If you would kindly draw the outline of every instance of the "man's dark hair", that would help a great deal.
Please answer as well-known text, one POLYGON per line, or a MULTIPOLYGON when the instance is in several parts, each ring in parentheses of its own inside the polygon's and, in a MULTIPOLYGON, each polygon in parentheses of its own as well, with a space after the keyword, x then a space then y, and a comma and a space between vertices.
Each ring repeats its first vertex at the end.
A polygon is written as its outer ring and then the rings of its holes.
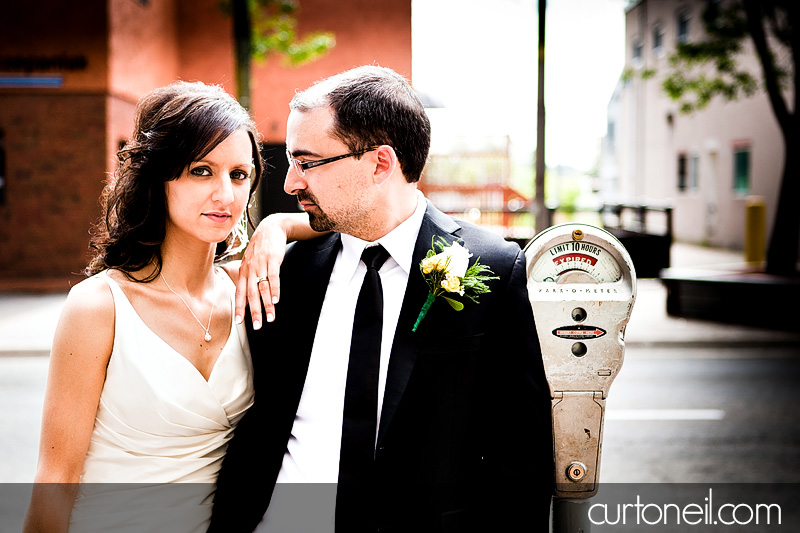
POLYGON ((322 80, 306 90, 295 95, 290 104, 291 109, 303 112, 320 107, 331 107, 334 117, 333 135, 339 139, 354 153, 381 145, 391 145, 397 154, 401 169, 406 180, 411 183, 419 180, 428 157, 431 138, 430 123, 421 101, 406 79, 391 69, 375 66, 362 66, 322 80))

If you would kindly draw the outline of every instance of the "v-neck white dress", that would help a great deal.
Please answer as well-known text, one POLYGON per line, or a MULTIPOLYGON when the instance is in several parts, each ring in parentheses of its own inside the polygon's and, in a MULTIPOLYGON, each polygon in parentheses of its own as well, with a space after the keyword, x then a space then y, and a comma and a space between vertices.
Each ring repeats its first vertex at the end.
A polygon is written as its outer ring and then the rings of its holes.
MULTIPOLYGON (((71 517, 70 531, 159 531, 182 532, 205 531, 209 520, 218 471, 235 426, 253 402, 252 365, 244 327, 232 321, 230 335, 207 381, 189 361, 158 336, 143 322, 118 284, 104 273, 98 275, 110 285, 115 307, 115 338, 78 493, 71 517)), ((226 274, 217 271, 216 276, 225 279, 233 307, 234 284, 226 274)))

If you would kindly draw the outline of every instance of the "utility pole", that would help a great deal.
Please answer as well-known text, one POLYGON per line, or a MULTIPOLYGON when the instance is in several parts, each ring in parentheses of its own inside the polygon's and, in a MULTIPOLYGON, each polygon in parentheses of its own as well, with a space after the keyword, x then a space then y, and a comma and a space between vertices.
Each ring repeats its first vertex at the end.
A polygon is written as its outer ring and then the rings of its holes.
POLYGON ((242 106, 249 110, 251 106, 250 80, 251 72, 251 46, 252 32, 249 9, 247 0, 233 0, 232 4, 233 18, 233 33, 235 61, 235 71, 237 98, 242 106))
POLYGON ((538 234, 549 226, 549 219, 545 203, 545 117, 544 94, 545 36, 545 22, 546 0, 538 0, 538 98, 537 121, 537 141, 535 167, 535 195, 532 209, 534 218, 534 233, 538 234))

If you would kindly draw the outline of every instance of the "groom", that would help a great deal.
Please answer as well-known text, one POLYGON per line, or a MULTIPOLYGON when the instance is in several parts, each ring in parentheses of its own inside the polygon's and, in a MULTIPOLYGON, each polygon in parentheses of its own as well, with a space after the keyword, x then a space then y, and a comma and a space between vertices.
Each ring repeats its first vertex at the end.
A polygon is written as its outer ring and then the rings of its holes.
MULTIPOLYGON (((294 97, 287 126, 288 170, 284 190, 297 196, 315 230, 334 232, 290 246, 281 267, 281 298, 274 321, 248 332, 254 367, 255 403, 239 425, 221 467, 211 531, 283 531, 277 523, 296 523, 281 516, 290 511, 272 494, 286 483, 326 483, 337 490, 328 524, 339 533, 366 531, 432 532, 547 531, 552 477, 550 399, 525 280, 525 259, 518 247, 484 230, 442 214, 416 190, 430 146, 430 124, 420 101, 406 80, 390 69, 366 65, 326 79, 294 97), (417 328, 413 330, 429 292, 419 264, 438 239, 463 246, 495 275, 476 303, 455 293, 446 294, 464 305, 459 312, 438 296, 417 328), (377 320, 377 333, 367 334, 357 329, 377 320), (376 265, 367 268, 368 255, 381 255, 376 265)), ((290 506, 302 513, 322 512, 323 507, 293 499, 290 506)))

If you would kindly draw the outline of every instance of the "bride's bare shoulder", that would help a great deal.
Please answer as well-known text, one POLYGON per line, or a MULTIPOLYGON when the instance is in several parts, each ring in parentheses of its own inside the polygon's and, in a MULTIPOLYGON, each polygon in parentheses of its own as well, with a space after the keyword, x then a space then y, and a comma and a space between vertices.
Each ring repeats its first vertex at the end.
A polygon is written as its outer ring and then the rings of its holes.
POLYGON ((234 284, 238 282, 240 265, 241 265, 241 260, 234 260, 220 265, 223 270, 233 280, 234 284))
POLYGON ((113 296, 107 281, 98 276, 94 276, 82 281, 71 288, 60 314, 53 341, 52 356, 59 360, 72 360, 77 356, 81 361, 96 360, 104 369, 104 363, 108 358, 113 344, 115 324, 115 312, 113 296))
POLYGON ((107 280, 101 278, 109 274, 98 274, 85 279, 73 286, 70 290, 66 301, 66 305, 82 308, 83 310, 88 311, 96 308, 107 310, 113 308, 113 297, 107 280))
POLYGON ((60 323, 76 326, 98 327, 113 325, 114 311, 114 301, 108 281, 102 278, 103 275, 95 275, 76 284, 70 290, 61 313, 60 323))

